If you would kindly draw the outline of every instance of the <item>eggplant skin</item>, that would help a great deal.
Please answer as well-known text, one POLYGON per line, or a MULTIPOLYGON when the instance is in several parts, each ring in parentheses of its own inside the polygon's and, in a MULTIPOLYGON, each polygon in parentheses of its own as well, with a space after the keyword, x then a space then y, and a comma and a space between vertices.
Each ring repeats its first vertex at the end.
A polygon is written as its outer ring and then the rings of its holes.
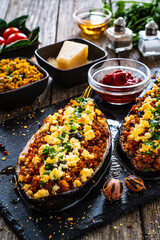
POLYGON ((120 160, 122 164, 126 166, 132 174, 136 173, 138 175, 144 178, 160 178, 160 167, 159 144, 160 139, 159 136, 159 129, 160 127, 158 118, 159 114, 159 105, 160 83, 160 77, 158 83, 153 86, 153 88, 145 93, 143 97, 137 99, 135 106, 134 104, 125 119, 122 125, 118 135, 117 151, 120 160))
MULTIPOLYGON (((92 177, 86 181, 83 185, 70 191, 59 194, 38 199, 34 199, 29 196, 28 195, 23 189, 23 184, 22 184, 18 181, 19 173, 19 169, 18 160, 17 162, 15 174, 16 183, 18 192, 23 201, 28 207, 33 209, 35 210, 47 212, 51 211, 52 212, 61 211, 76 204, 81 201, 84 197, 88 195, 92 189, 93 188, 97 186, 100 181, 103 177, 107 170, 110 165, 111 152, 112 152, 111 138, 110 136, 107 142, 107 147, 106 151, 104 155, 104 160, 96 170, 92 177)), ((33 141, 34 137, 32 137, 28 142, 20 155, 20 157, 24 150, 26 150, 30 143, 33 141)))
MULTIPOLYGON (((19 180, 20 173, 21 173, 20 169, 21 157, 24 157, 24 154, 28 152, 30 145, 30 144, 34 142, 36 136, 40 133, 41 133, 41 129, 44 128, 44 125, 35 133, 27 143, 26 145, 20 154, 17 161, 15 172, 17 187, 19 194, 26 204, 27 206, 36 210, 45 211, 45 212, 52 211, 60 211, 74 205, 84 198, 91 190, 91 189, 97 185, 105 173, 108 168, 110 164, 111 150, 112 147, 111 142, 111 135, 109 127, 106 122, 105 124, 106 129, 107 127, 108 134, 107 138, 105 140, 105 144, 106 148, 104 149, 103 147, 103 153, 104 153, 101 157, 101 161, 99 162, 97 166, 94 170, 93 175, 79 187, 74 188, 70 190, 58 193, 54 195, 50 195, 45 197, 35 198, 31 195, 30 195, 23 189, 24 183, 19 180)), ((97 142, 95 141, 92 143, 94 144, 97 142)), ((95 108, 97 108, 96 105, 95 108)))

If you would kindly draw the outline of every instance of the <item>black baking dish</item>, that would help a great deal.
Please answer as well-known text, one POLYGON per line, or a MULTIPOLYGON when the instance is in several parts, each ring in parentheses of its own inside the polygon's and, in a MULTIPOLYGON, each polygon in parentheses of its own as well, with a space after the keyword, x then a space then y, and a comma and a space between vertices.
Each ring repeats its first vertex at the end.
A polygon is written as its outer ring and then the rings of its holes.
POLYGON ((80 43, 87 44, 89 48, 88 51, 88 63, 79 67, 68 70, 63 70, 59 69, 52 65, 46 60, 51 57, 56 58, 64 42, 64 41, 59 42, 37 49, 35 52, 36 57, 39 64, 45 69, 46 69, 51 77, 61 84, 65 86, 72 86, 80 84, 88 81, 88 71, 91 66, 95 63, 102 60, 106 59, 108 54, 103 49, 96 45, 84 39, 77 38, 73 38, 71 39, 67 39, 68 41, 72 41, 80 43))
MULTIPOLYGON (((44 74, 44 78, 40 80, 29 84, 7 92, 4 92, 0 93, 0 108, 6 110, 10 110, 21 107, 27 105, 28 105, 35 101, 38 96, 43 93, 47 86, 48 82, 49 75, 48 74, 44 69, 39 66, 34 62, 28 59, 26 59, 31 65, 35 65, 40 72, 44 74)), ((23 59, 23 57, 18 57, 21 59, 23 59)), ((13 59, 15 58, 10 58, 13 59)))

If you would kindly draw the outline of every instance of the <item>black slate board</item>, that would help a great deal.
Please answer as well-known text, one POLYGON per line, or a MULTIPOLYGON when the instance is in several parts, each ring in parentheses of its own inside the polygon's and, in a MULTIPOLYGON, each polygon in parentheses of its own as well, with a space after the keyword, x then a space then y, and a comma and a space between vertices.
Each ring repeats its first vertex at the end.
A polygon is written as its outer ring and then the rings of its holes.
MULTIPOLYGON (((111 166, 107 173, 106 171, 105 177, 97 187, 92 190, 90 194, 77 205, 65 211, 57 213, 49 214, 37 212, 29 209, 22 203, 17 194, 13 176, 14 168, 19 154, 28 140, 38 129, 47 115, 57 111, 60 107, 64 106, 69 101, 65 101, 55 106, 49 106, 42 110, 38 110, 33 114, 29 114, 5 122, 1 124, 0 133, 0 143, 6 146, 6 148, 11 154, 7 156, 5 161, 0 161, 0 209, 1 213, 9 224, 10 224, 20 238, 24 240, 45 240, 52 236, 52 239, 60 240, 73 239, 84 234, 86 232, 120 216, 142 205, 151 201, 160 195, 160 180, 145 180, 146 190, 139 194, 132 194, 127 191, 124 193, 120 201, 112 203, 106 200, 102 193, 102 185, 109 177, 116 177, 124 182, 124 178, 129 174, 119 163, 114 154, 114 148, 111 160, 111 166)), ((121 124, 131 107, 133 103, 122 106, 116 106, 105 103, 97 96, 93 94, 96 103, 108 119, 112 134, 113 142, 113 146, 115 141, 115 137, 121 124)), ((0 152, 0 159, 5 156, 0 152)))

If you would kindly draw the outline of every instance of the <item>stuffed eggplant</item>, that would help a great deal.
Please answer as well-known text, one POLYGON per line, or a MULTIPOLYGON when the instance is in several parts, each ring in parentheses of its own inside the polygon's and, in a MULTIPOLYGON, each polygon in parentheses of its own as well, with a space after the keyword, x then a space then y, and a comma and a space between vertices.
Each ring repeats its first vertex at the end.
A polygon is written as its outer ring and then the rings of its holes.
POLYGON ((160 79, 158 79, 152 89, 146 92, 142 98, 137 99, 137 103, 132 107, 130 112, 128 116, 126 117, 121 130, 120 142, 121 150, 123 151, 122 155, 128 159, 131 163, 135 170, 142 173, 147 176, 160 176, 160 79))
POLYGON ((41 127, 28 142, 18 158, 16 169, 17 182, 19 191, 24 200, 35 208, 46 211, 53 210, 60 210, 65 208, 70 205, 74 204, 84 197, 100 179, 108 166, 111 153, 111 138, 106 119, 103 114, 95 105, 92 99, 80 97, 70 101, 70 103, 62 109, 58 110, 58 112, 48 116, 41 127))

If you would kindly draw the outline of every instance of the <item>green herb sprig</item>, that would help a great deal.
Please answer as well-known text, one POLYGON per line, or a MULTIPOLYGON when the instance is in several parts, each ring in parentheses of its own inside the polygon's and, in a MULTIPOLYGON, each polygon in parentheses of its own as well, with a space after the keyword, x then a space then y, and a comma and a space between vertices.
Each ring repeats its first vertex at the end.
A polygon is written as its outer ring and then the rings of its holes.
MULTIPOLYGON (((139 39, 138 32, 145 29, 145 25, 151 20, 154 20, 158 25, 160 29, 160 1, 158 0, 152 0, 149 4, 148 2, 134 1, 121 1, 123 0, 114 2, 111 3, 116 3, 117 8, 115 13, 112 12, 112 16, 114 20, 115 19, 119 17, 124 17, 126 21, 127 25, 127 27, 131 29, 134 33, 133 37, 133 41, 134 45, 137 45, 139 39), (127 8, 125 8, 127 3, 129 3, 132 5, 127 8)), ((110 4, 107 4, 106 0, 102 0, 104 9, 110 9, 111 11, 111 7, 110 4)))

